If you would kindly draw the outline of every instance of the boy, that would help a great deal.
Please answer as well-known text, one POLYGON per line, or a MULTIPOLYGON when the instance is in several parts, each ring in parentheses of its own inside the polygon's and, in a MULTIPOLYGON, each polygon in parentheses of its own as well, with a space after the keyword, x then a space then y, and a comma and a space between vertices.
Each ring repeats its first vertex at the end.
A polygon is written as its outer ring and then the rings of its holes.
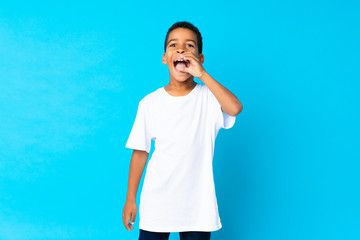
POLYGON ((140 231, 139 239, 168 239, 170 232, 179 232, 181 239, 210 239, 210 232, 218 230, 222 227, 219 216, 213 176, 212 165, 215 139, 219 130, 223 128, 228 129, 234 125, 236 116, 242 111, 242 104, 231 92, 211 77, 203 68, 204 56, 202 52, 202 38, 198 29, 189 22, 177 22, 170 27, 166 36, 162 62, 168 66, 170 78, 169 84, 145 96, 138 104, 138 109, 134 124, 127 142, 126 147, 134 150, 131 158, 127 196, 123 211, 123 223, 128 231, 132 230, 137 211, 136 198, 137 189, 150 151, 151 140, 155 140, 155 149, 147 167, 140 199, 140 221, 139 225, 140 231), (195 76, 206 84, 199 84, 194 81, 195 76))

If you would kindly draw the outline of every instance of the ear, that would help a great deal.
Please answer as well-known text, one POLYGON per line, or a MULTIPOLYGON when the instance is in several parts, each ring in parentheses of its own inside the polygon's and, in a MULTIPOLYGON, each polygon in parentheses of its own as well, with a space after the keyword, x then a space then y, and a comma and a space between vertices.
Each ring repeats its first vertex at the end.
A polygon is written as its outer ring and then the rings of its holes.
POLYGON ((162 62, 163 64, 167 64, 166 56, 166 52, 163 53, 162 62))
POLYGON ((205 55, 201 54, 199 55, 199 59, 202 65, 204 62, 204 56, 205 55))

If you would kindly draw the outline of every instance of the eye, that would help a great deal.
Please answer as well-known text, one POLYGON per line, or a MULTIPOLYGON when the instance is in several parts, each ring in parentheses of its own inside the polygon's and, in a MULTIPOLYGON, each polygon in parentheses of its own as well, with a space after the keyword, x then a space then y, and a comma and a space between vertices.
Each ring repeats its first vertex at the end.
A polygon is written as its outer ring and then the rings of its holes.
POLYGON ((173 46, 174 44, 175 46, 174 42, 173 44, 170 44, 169 47, 173 46))
POLYGON ((191 44, 188 44, 188 46, 193 47, 195 47, 191 44))

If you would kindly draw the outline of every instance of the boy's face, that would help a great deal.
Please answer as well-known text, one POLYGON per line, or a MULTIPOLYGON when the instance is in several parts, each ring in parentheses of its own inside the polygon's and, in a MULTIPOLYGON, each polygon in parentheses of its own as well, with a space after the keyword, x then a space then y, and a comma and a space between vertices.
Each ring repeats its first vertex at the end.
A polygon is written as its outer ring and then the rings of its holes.
POLYGON ((195 33, 189 29, 183 28, 177 28, 169 33, 166 47, 166 51, 163 55, 162 60, 163 64, 167 64, 169 69, 170 79, 179 81, 183 82, 192 77, 192 75, 186 72, 182 72, 176 69, 174 64, 175 60, 180 58, 180 54, 187 52, 192 52, 200 61, 202 65, 204 61, 204 54, 198 54, 198 47, 197 38, 195 33))

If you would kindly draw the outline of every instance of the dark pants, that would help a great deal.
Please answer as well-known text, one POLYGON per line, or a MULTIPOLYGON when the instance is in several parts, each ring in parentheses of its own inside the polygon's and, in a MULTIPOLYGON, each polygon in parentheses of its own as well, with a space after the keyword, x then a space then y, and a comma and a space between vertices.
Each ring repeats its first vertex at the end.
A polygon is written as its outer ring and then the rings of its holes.
MULTIPOLYGON (((186 232, 179 232, 180 238, 180 240, 210 240, 211 232, 193 231, 188 231, 186 232)), ((170 233, 168 232, 153 232, 140 229, 139 240, 168 240, 170 233)))

